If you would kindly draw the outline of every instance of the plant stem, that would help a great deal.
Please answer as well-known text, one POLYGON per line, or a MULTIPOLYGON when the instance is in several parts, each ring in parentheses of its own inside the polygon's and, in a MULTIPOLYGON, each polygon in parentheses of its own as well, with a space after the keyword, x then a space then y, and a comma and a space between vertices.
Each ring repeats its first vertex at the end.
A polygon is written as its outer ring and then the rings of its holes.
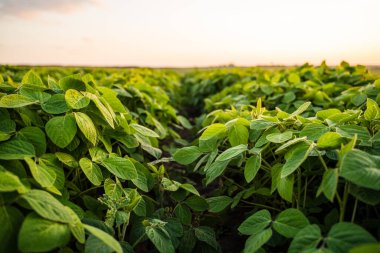
POLYGON ((145 236, 145 233, 143 233, 135 242, 132 246, 132 248, 135 248, 145 236))
POLYGON ((353 210, 351 219, 351 223, 354 223, 356 212, 357 210, 358 200, 359 199, 355 198, 355 201, 353 210))
POLYGON ((274 207, 268 206, 264 204, 256 203, 243 200, 239 200, 242 202, 248 204, 257 206, 273 210, 278 211, 282 211, 279 209, 274 207))
POLYGON ((306 177, 305 180, 304 194, 303 199, 303 208, 305 208, 306 204, 307 189, 308 185, 308 177, 306 177))
POLYGON ((323 166, 326 171, 328 170, 328 168, 323 158, 320 153, 321 152, 316 152, 318 153, 318 157, 321 162, 323 166))
POLYGON ((301 173, 300 169, 297 169, 297 209, 299 209, 300 205, 301 193, 301 189, 302 185, 301 187, 302 180, 301 173))
POLYGON ((348 191, 349 185, 346 181, 344 188, 344 193, 342 201, 341 199, 340 212, 340 222, 343 222, 344 221, 345 211, 346 206, 348 198, 348 191))

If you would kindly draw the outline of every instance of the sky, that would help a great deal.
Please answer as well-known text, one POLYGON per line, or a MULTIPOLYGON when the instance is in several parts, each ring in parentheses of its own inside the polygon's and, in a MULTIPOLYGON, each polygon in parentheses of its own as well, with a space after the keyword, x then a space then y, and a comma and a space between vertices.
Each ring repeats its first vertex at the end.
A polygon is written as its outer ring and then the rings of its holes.
POLYGON ((214 66, 231 64, 243 66, 258 65, 292 65, 305 63, 318 64, 325 59, 330 66, 345 60, 352 64, 380 65, 380 0, 374 0, 201 0, 0 0, 0 64, 57 65, 178 67, 195 67, 214 66))

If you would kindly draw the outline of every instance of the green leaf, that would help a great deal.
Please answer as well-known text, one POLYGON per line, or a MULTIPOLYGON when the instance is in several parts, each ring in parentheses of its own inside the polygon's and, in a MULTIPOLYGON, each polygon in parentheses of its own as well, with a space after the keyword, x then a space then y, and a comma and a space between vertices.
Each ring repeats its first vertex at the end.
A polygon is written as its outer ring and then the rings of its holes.
POLYGON ((233 124, 229 130, 228 137, 231 146, 237 146, 243 144, 247 144, 248 142, 249 133, 247 127, 246 127, 243 125, 235 123, 236 124, 233 124))
POLYGON ((368 252, 375 253, 380 253, 380 243, 367 243, 369 244, 365 244, 358 246, 355 247, 350 250, 349 253, 364 253, 368 252))
POLYGON ((271 228, 268 228, 256 234, 251 235, 247 240, 245 244, 244 251, 242 252, 247 253, 252 253, 256 252, 266 243, 267 243, 272 236, 272 232, 271 228))
POLYGON ((240 144, 240 145, 232 147, 228 149, 223 152, 216 158, 215 162, 222 162, 230 160, 234 158, 242 153, 247 150, 247 145, 245 144, 240 144))
POLYGON ((244 170, 244 176, 248 184, 249 183, 255 178, 255 177, 257 173, 260 168, 261 164, 261 153, 257 154, 259 155, 254 155, 247 159, 244 170))
POLYGON ((20 251, 25 252, 44 252, 51 251, 56 248, 64 246, 69 243, 70 239, 70 231, 67 224, 64 224, 46 220, 31 212, 25 219, 21 227, 18 238, 18 247, 20 251))
POLYGON ((201 141, 206 141, 214 138, 218 138, 219 137, 227 132, 227 127, 223 124, 216 123, 218 124, 213 124, 208 126, 204 132, 202 134, 199 139, 201 141))
POLYGON ((66 211, 64 206, 56 199, 52 195, 45 191, 33 189, 20 196, 25 199, 35 212, 44 218, 54 221, 65 223, 69 223, 73 221, 71 215, 66 211))
POLYGON ((299 144, 298 144, 288 151, 285 156, 286 162, 283 167, 281 173, 281 177, 283 178, 288 176, 294 172, 307 158, 313 147, 314 146, 304 142, 299 144))
POLYGON ((273 223, 273 228, 280 234, 288 238, 292 238, 302 229, 308 225, 309 225, 309 221, 308 220, 302 212, 297 209, 291 208, 290 208, 283 211, 278 215, 273 223))
POLYGON ((10 172, 6 171, 0 171, 0 192, 10 192, 14 191, 19 190, 23 191, 25 187, 24 186, 21 182, 18 176, 17 176, 10 172))
POLYGON ((307 136, 305 137, 310 140, 314 140, 312 141, 318 140, 321 136, 329 131, 329 128, 326 126, 322 124, 318 123, 310 123, 312 124, 307 124, 301 131, 299 135, 301 137, 307 136))
POLYGON ((85 91, 86 89, 85 83, 81 80, 81 78, 79 74, 75 74, 77 75, 72 75, 64 77, 59 80, 59 86, 62 88, 60 89, 67 91, 65 90, 73 89, 81 91, 85 91))
POLYGON ((291 139, 293 135, 294 134, 290 131, 286 131, 282 133, 273 133, 266 136, 266 139, 271 142, 276 143, 282 143, 287 141, 291 139))
POLYGON ((177 118, 181 125, 187 129, 191 129, 193 127, 189 121, 189 120, 184 117, 180 115, 178 116, 177 117, 177 118))
POLYGON ((84 228, 94 236, 100 240, 106 245, 109 247, 117 253, 123 253, 123 251, 118 241, 115 240, 112 236, 105 232, 95 227, 85 224, 84 223, 84 228))
POLYGON ((351 182, 352 182, 360 186, 376 190, 380 190, 380 157, 371 155, 363 151, 359 150, 350 150, 344 156, 341 162, 340 171, 340 176, 351 182))
POLYGON ((272 179, 272 187, 271 192, 273 192, 277 189, 278 192, 281 197, 285 200, 289 202, 292 202, 293 192, 294 179, 294 175, 292 174, 284 178, 281 177, 282 166, 280 164, 277 166, 273 166, 272 169, 271 173, 272 179))
POLYGON ((79 128, 84 135, 94 146, 96 145, 97 137, 97 133, 96 128, 93 122, 89 116, 83 113, 79 112, 75 112, 74 114, 76 122, 79 128))
POLYGON ((72 222, 69 223, 69 227, 71 232, 78 242, 82 244, 85 242, 85 232, 84 227, 80 219, 76 213, 70 208, 66 206, 65 205, 65 210, 70 214, 72 218, 72 222))
POLYGON ((209 212, 213 213, 217 213, 222 211, 233 202, 232 198, 227 196, 218 196, 216 197, 207 198, 206 200, 209 206, 209 212))
POLYGON ((331 109, 322 110, 317 112, 316 114, 317 118, 324 120, 329 118, 330 117, 341 113, 341 111, 340 110, 335 108, 331 108, 331 109))
POLYGON ((43 155, 46 151, 46 138, 45 134, 40 128, 36 127, 26 127, 21 129, 18 133, 19 137, 20 136, 27 141, 31 143, 34 147, 36 155, 39 156, 43 155))
POLYGON ((75 120, 71 115, 68 115, 64 116, 60 116, 51 118, 46 124, 45 127, 46 132, 48 136, 52 141, 56 145, 61 148, 64 148, 69 145, 74 138, 76 134, 77 130, 77 128, 75 120))
POLYGON ((195 211, 200 212, 206 211, 209 207, 209 206, 206 200, 203 198, 196 195, 193 195, 186 199, 184 203, 189 206, 189 207, 195 211))
POLYGON ((69 109, 68 105, 67 105, 63 94, 56 94, 54 95, 44 103, 41 106, 44 111, 51 114, 61 114, 67 112, 69 109))
POLYGON ((83 158, 81 158, 79 162, 80 167, 88 179, 91 183, 97 186, 101 185, 101 183, 103 180, 103 176, 101 170, 96 163, 92 163, 92 161, 85 157, 83 158))
POLYGON ((342 222, 334 225, 329 232, 326 241, 328 248, 332 250, 335 253, 346 253, 352 248, 361 244, 370 243, 375 243, 376 239, 368 232, 364 229, 358 225, 351 223, 346 222, 342 222))
POLYGON ((186 184, 181 184, 180 187, 181 188, 185 190, 198 196, 200 196, 200 195, 196 188, 192 185, 188 183, 184 183, 186 184))
POLYGON ((29 158, 25 158, 25 161, 28 165, 30 169, 32 175, 35 180, 43 187, 51 187, 53 186, 55 181, 56 181, 57 175, 54 170, 50 167, 42 166, 41 165, 37 165, 33 159, 29 158))
POLYGON ((104 190, 106 195, 112 199, 117 200, 123 197, 123 189, 120 183, 119 182, 117 183, 111 179, 109 178, 107 178, 104 182, 104 190))
POLYGON ((22 80, 22 84, 29 84, 35 86, 41 87, 45 87, 42 80, 33 70, 29 70, 23 77, 22 80))
POLYGON ((158 138, 159 136, 158 134, 151 130, 150 129, 138 124, 130 124, 131 127, 139 133, 144 136, 158 138))
POLYGON ((114 123, 114 118, 112 113, 101 101, 98 97, 93 94, 87 92, 86 95, 89 99, 93 101, 103 117, 106 121, 111 127, 111 128, 115 128, 114 123))
POLYGON ((319 188, 318 189, 317 195, 319 195, 322 191, 328 200, 329 199, 332 202, 335 196, 335 195, 337 188, 339 175, 338 173, 338 169, 329 169, 324 172, 321 184, 319 188))
POLYGON ((309 225, 299 231, 294 238, 291 243, 288 250, 288 253, 296 253, 305 252, 310 249, 315 249, 323 238, 322 238, 320 229, 317 225, 313 224, 314 225, 309 225))
MULTIPOLYGON (((86 240, 85 242, 84 253, 111 253, 115 252, 115 251, 104 243, 104 242, 93 235, 90 234, 86 240)), ((71 251, 70 253, 72 253, 71 251)))
POLYGON ((31 143, 19 140, 11 140, 4 142, 0 143, 0 160, 10 160, 23 159, 29 157, 34 157, 35 155, 35 151, 34 147, 31 143))
POLYGON ((287 76, 289 77, 287 78, 289 82, 290 83, 294 84, 302 82, 301 81, 301 80, 300 76, 296 73, 291 73, 287 76))
POLYGON ((194 229, 195 235, 196 236, 198 240, 202 241, 209 245, 216 250, 217 250, 219 246, 217 242, 215 237, 215 233, 212 228, 204 226, 201 226, 194 229))
POLYGON ((17 238, 20 227, 22 222, 24 218, 22 213, 19 210, 12 206, 4 205, 0 205, 0 222, 1 226, 0 231, 0 252, 18 252, 17 247, 17 238))
POLYGON ((182 204, 177 204, 177 205, 174 210, 175 215, 179 218, 180 222, 183 224, 189 225, 191 224, 192 216, 191 212, 188 207, 182 204))
POLYGON ((228 159, 227 161, 223 161, 215 162, 207 169, 206 174, 206 185, 210 184, 213 181, 219 176, 223 173, 227 166, 230 161, 228 159))
POLYGON ((116 157, 110 157, 102 160, 101 163, 108 170, 113 174, 118 177, 122 179, 129 180, 138 178, 137 177, 137 173, 136 169, 134 165, 130 160, 126 158, 116 157))
POLYGON ((38 100, 32 99, 22 95, 16 94, 9 94, 11 95, 6 95, 0 98, 0 109, 1 107, 6 108, 16 108, 23 107, 29 105, 34 104, 38 102, 38 100))
POLYGON ((259 233, 268 227, 271 223, 272 222, 271 215, 268 210, 264 209, 253 214, 243 221, 243 223, 238 227, 238 231, 243 234, 246 235, 254 235, 259 233))
POLYGON ((163 177, 161 181, 162 187, 163 185, 164 190, 171 191, 177 191, 179 188, 181 184, 179 182, 163 177))
POLYGON ((380 109, 378 103, 373 100, 368 98, 367 101, 366 106, 367 108, 364 113, 364 118, 367 120, 371 120, 376 119, 380 117, 380 109))
POLYGON ((321 149, 332 149, 340 147, 340 146, 343 142, 343 139, 341 135, 335 132, 327 132, 320 137, 317 142, 317 147, 321 149))
POLYGON ((305 102, 305 103, 298 107, 297 110, 292 113, 291 113, 290 117, 296 116, 301 114, 308 109, 311 104, 311 102, 305 102))
POLYGON ((179 163, 185 165, 191 164, 193 162, 202 155, 202 153, 197 146, 190 146, 189 147, 185 147, 177 150, 173 155, 174 160, 179 163))
POLYGON ((162 227, 146 226, 145 228, 145 232, 148 237, 153 244, 160 253, 174 253, 175 251, 170 236, 167 231, 163 228, 162 227))
POLYGON ((66 153, 60 152, 56 152, 55 155, 58 159, 59 161, 63 163, 69 167, 73 168, 77 168, 79 165, 75 158, 71 155, 66 153))
POLYGON ((67 103, 71 108, 76 109, 80 109, 84 108, 88 106, 90 102, 90 100, 89 98, 84 96, 83 94, 78 91, 74 89, 68 89, 65 93, 64 97, 67 103))

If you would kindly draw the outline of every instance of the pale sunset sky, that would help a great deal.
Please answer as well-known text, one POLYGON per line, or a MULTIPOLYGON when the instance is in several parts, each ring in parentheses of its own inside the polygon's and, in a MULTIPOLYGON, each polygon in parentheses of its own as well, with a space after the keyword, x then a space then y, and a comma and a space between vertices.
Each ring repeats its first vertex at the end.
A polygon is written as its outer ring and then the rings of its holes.
POLYGON ((344 60, 353 64, 380 65, 380 0, 208 0, 0 0, 0 64, 61 65, 116 66, 187 67, 230 64, 241 65, 290 65, 308 63, 318 64, 323 60, 332 65, 344 60))

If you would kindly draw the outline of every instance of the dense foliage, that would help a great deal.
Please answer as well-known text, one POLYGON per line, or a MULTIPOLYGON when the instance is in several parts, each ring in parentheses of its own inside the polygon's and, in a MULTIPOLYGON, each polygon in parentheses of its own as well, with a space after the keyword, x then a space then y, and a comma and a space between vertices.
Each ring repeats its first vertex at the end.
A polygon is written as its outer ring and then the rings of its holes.
POLYGON ((81 69, 0 67, 0 225, 0 252, 162 252, 309 252, 379 252, 380 222, 380 80, 361 66, 351 66, 344 62, 333 69, 324 63, 317 67, 306 65, 287 69, 233 68, 192 71, 182 75, 170 70, 85 68, 81 69))

